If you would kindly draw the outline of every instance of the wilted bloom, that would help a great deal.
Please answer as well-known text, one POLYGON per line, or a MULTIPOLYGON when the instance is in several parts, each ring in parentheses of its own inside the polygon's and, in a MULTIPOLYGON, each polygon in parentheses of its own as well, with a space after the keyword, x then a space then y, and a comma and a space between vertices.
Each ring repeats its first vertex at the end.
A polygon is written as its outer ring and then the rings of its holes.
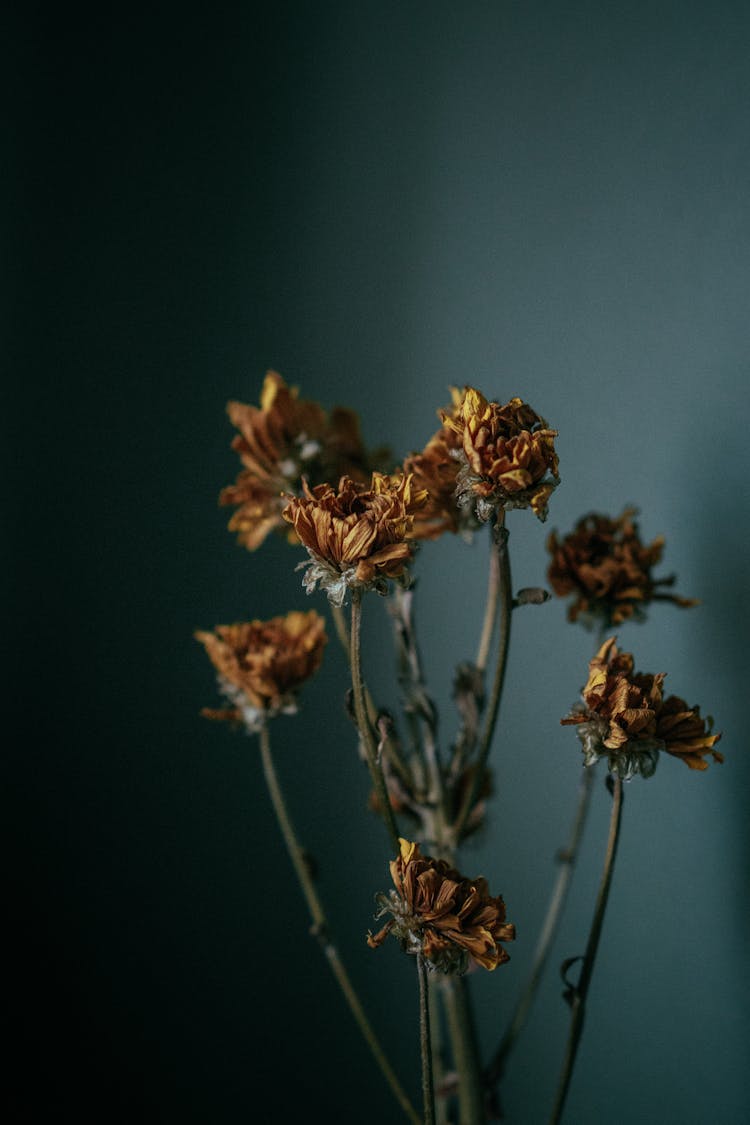
POLYGON ((413 539, 432 540, 447 532, 456 533, 460 528, 460 518, 462 511, 456 501, 456 485, 459 468, 458 462, 451 452, 451 448, 445 432, 440 430, 431 438, 421 453, 412 454, 405 459, 403 465, 404 473, 411 475, 415 489, 423 489, 427 494, 426 503, 414 514, 413 539))
POLYGON ((657 718, 657 735, 662 741, 667 752, 683 760, 692 769, 705 770, 709 765, 705 759, 709 752, 715 761, 723 763, 723 755, 712 747, 721 739, 721 733, 711 734, 713 723, 711 718, 701 718, 699 706, 691 708, 683 700, 676 696, 670 696, 664 702, 657 718))
POLYGON ((386 591, 389 578, 406 582, 406 566, 412 555, 411 539, 415 511, 427 500, 424 491, 413 491, 411 477, 406 475, 388 476, 375 472, 369 488, 358 486, 350 477, 342 477, 336 490, 326 483, 310 489, 305 483, 302 496, 290 499, 282 514, 308 551, 311 563, 305 564, 304 584, 309 594, 319 585, 325 589, 332 604, 342 606, 348 589, 386 591))
MULTIPOLYGON (((470 533, 479 525, 470 507, 460 505, 456 494, 461 454, 461 439, 457 431, 444 425, 429 440, 421 452, 411 454, 403 462, 403 472, 412 475, 415 488, 427 490, 427 500, 415 515, 413 533, 415 539, 428 540, 435 539, 445 532, 457 532, 470 533)), ((459 417, 464 392, 451 387, 452 406, 437 412, 440 418, 459 417)))
POLYGON ((240 543, 252 550, 258 547, 272 530, 285 527, 280 513, 288 500, 281 493, 299 492, 303 477, 315 484, 347 474, 361 481, 369 479, 368 458, 361 439, 358 418, 353 411, 337 408, 328 415, 317 402, 300 399, 296 388, 289 388, 277 372, 269 371, 264 380, 259 408, 232 401, 228 406, 230 421, 240 431, 231 444, 244 464, 235 484, 224 489, 220 496, 220 504, 239 506, 229 523, 230 530, 237 532, 240 543))
POLYGON ((495 510, 530 507, 541 520, 546 518, 549 497, 558 483, 558 458, 553 444, 558 431, 549 429, 544 419, 518 397, 503 405, 488 400, 476 389, 467 387, 459 407, 442 412, 445 427, 459 436, 460 444, 457 454, 461 463, 457 481, 457 499, 460 504, 473 507, 479 520, 487 521, 495 510))
POLYGON ((712 749, 721 736, 709 734, 697 708, 688 709, 682 700, 672 697, 664 702, 662 686, 665 674, 635 674, 632 654, 618 652, 614 636, 605 642, 589 666, 589 677, 582 693, 583 703, 575 706, 570 714, 561 720, 564 725, 576 724, 583 748, 585 766, 591 766, 602 757, 607 757, 609 771, 625 781, 638 774, 649 778, 655 771, 660 750, 665 750, 681 758, 692 768, 705 769, 708 763, 702 759, 710 752, 716 761, 723 761, 722 755, 712 749))
POLYGON ((399 856, 389 864, 395 889, 378 897, 380 908, 378 918, 389 912, 393 916, 378 934, 368 936, 368 945, 377 949, 391 932, 401 943, 406 952, 423 955, 429 967, 447 973, 464 973, 470 960, 491 971, 510 958, 500 943, 515 940, 515 926, 505 921, 506 911, 502 897, 490 897, 485 879, 467 879, 444 861, 421 855, 418 845, 401 838, 399 856))
POLYGON ((652 569, 661 559, 664 546, 664 537, 658 537, 648 546, 641 541, 637 524, 633 519, 637 510, 629 507, 616 519, 597 513, 590 513, 579 520, 571 533, 559 540, 555 531, 548 536, 547 546, 552 558, 548 573, 549 582, 557 596, 576 595, 568 608, 568 619, 574 621, 580 618, 587 624, 597 619, 607 628, 631 618, 643 619, 645 607, 653 600, 670 601, 683 608, 698 604, 696 600, 683 598, 662 590, 675 582, 674 575, 659 579, 652 578, 652 569))
POLYGON ((320 665, 326 641, 324 619, 314 611, 305 613, 293 611, 284 616, 268 620, 217 626, 214 632, 196 631, 195 636, 204 646, 217 671, 220 690, 231 706, 223 711, 204 709, 203 714, 207 717, 242 722, 249 731, 260 729, 266 719, 282 712, 293 713, 296 709, 295 693, 300 686, 313 675, 320 665))

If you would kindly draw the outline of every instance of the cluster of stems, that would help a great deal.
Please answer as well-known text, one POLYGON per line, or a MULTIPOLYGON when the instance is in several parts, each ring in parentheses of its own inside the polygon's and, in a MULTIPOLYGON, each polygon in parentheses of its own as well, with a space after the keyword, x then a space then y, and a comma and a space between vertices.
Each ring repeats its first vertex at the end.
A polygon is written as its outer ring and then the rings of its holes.
MULTIPOLYGON (((350 665, 353 712, 376 799, 393 854, 399 854, 399 831, 385 769, 415 796, 411 811, 420 814, 422 838, 429 840, 431 854, 453 864, 481 791, 497 725, 507 665, 513 611, 527 599, 513 597, 507 529, 502 515, 492 530, 487 598, 475 663, 474 716, 455 740, 449 762, 442 759, 437 736, 437 713, 425 686, 413 619, 411 593, 397 589, 392 611, 404 708, 410 733, 410 754, 404 753, 391 723, 383 720, 366 686, 362 666, 362 594, 353 590, 349 619, 344 608, 332 607, 335 628, 350 665), (456 801, 456 779, 471 766, 460 800, 456 801), (494 647, 494 667, 488 693, 483 689, 494 647)), ((467 977, 431 971, 423 954, 416 955, 419 1004, 419 1034, 422 1063, 422 1114, 417 1113, 374 1030, 344 966, 303 850, 292 825, 272 759, 268 725, 259 732, 263 767, 273 806, 310 914, 312 929, 366 1043, 404 1116, 410 1121, 449 1125, 454 1100, 460 1125, 481 1125, 493 1113, 508 1061, 524 1027, 543 974, 565 902, 579 848, 591 793, 593 771, 584 770, 569 839, 557 855, 559 866, 528 978, 489 1064, 482 1066, 467 977)), ((612 817, 603 875, 587 944, 577 985, 567 991, 571 1007, 570 1029, 550 1123, 560 1122, 582 1033, 585 1009, 613 871, 622 805, 622 782, 615 780, 612 817)))

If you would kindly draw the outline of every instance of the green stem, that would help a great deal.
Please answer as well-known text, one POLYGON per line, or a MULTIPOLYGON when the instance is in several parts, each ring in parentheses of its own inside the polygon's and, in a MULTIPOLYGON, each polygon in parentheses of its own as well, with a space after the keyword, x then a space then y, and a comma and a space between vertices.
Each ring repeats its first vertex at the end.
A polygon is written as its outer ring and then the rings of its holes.
POLYGON ((400 853, 399 834, 385 781, 381 764, 378 758, 377 745, 367 711, 361 665, 361 593, 355 589, 352 593, 350 655, 355 716, 367 758, 368 767, 393 847, 393 853, 396 857, 400 853))
POLYGON ((499 575, 498 607, 499 611, 499 645, 496 665, 483 734, 473 773, 472 781, 454 826, 454 837, 456 844, 460 842, 467 820, 481 790, 487 761, 498 716, 506 669, 511 627, 512 607, 511 577, 507 533, 504 524, 504 513, 500 514, 495 531, 494 551, 496 552, 499 575))
POLYGON ((420 1035, 420 1043, 422 1066, 422 1085, 424 1125, 434 1125, 435 1119, 430 1027, 429 992, 427 977, 427 969, 422 953, 417 953, 417 970, 419 987, 420 1035))
POLYGON ((447 976, 442 983, 442 991, 451 1039, 458 1082, 459 1117, 460 1125, 482 1125, 485 1119, 483 1102, 482 1079, 479 1063, 479 1056, 465 977, 447 976))
POLYGON ((619 778, 614 778, 613 800, 604 866, 591 927, 578 984, 573 994, 571 1023, 564 1061, 558 1085, 555 1102, 550 1120, 550 1125, 558 1125, 561 1119, 573 1072, 584 1023, 586 1000, 592 976, 612 879, 620 828, 623 799, 623 784, 619 778))
POLYGON ((502 1077, 508 1057, 513 1049, 524 1025, 544 971, 560 917, 566 901, 585 823, 592 788, 593 770, 583 768, 576 813, 567 846, 559 851, 557 857, 560 866, 535 952, 531 971, 500 1045, 487 1071, 487 1082, 492 1085, 498 1083, 502 1077))
POLYGON ((353 1016, 375 1060, 391 1090, 406 1116, 415 1125, 419 1125, 420 1120, 394 1072, 367 1017, 338 952, 329 934, 326 915, 289 815, 273 761, 267 726, 262 726, 260 733, 260 746, 264 774, 274 810, 308 908, 313 925, 312 931, 319 941, 330 966, 353 1016))

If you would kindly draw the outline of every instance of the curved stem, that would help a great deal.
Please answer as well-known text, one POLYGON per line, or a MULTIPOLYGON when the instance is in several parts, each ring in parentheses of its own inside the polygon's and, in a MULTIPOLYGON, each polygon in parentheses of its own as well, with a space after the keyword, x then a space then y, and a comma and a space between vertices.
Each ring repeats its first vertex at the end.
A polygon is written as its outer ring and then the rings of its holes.
MULTIPOLYGON (((343 608, 335 605, 330 605, 331 611, 337 637, 351 669, 351 652, 349 630, 343 608)), ((394 738, 388 737, 386 743, 389 758, 405 785, 410 788, 412 784, 411 773, 401 754, 394 738)), ((366 712, 372 726, 375 727, 378 714, 377 708, 366 686, 364 690, 366 712)))
POLYGON ((391 837, 394 855, 398 855, 400 850, 399 834, 377 751, 377 745, 367 711, 361 665, 361 595, 359 591, 353 591, 352 596, 350 653, 354 707, 357 723, 364 747, 371 777, 386 826, 391 837))
POLYGON ((306 861, 305 854, 298 840, 290 818, 272 758, 268 730, 265 725, 260 732, 260 746, 264 774, 274 810, 291 859, 308 907, 313 926, 312 931, 318 939, 353 1016, 376 1062, 396 1099, 407 1117, 415 1125, 419 1125, 420 1120, 394 1072, 366 1015, 337 950, 328 933, 328 922, 319 896, 306 861))
POLYGON ((422 1085, 424 1125, 434 1125, 435 1118, 430 1026, 429 997, 427 975, 427 969, 422 953, 417 953, 417 970, 419 987, 420 1033, 420 1043, 422 1066, 422 1085))
POLYGON ((348 660, 350 659, 350 652, 349 633, 345 614, 342 607, 329 603, 333 621, 338 640, 348 660))
POLYGON ((507 1059, 514 1047, 527 1017, 544 971, 560 917, 565 904, 589 806, 594 770, 583 768, 576 811, 567 846, 559 851, 557 857, 560 866, 538 941, 530 973, 524 989, 518 1001, 504 1036, 487 1072, 487 1082, 493 1085, 500 1081, 504 1071, 507 1059))
POLYGON ((613 800, 604 866, 591 927, 578 984, 573 993, 571 1023, 565 1057, 558 1085, 555 1102, 550 1120, 550 1125, 557 1125, 561 1119, 575 1063, 577 1052, 583 1029, 586 999, 592 976, 612 879, 620 828, 623 799, 623 782, 615 777, 613 785, 613 800))
POLYGON ((487 596, 481 636, 477 652, 476 667, 481 671, 486 670, 497 611, 500 582, 500 571, 498 555, 493 542, 489 560, 487 596))
POLYGON ((511 627, 512 603, 510 561, 503 513, 499 518, 495 531, 494 550, 496 554, 499 573, 498 607, 499 611, 499 644, 496 665, 482 739, 474 768, 473 777, 454 827, 454 839, 459 843, 468 818, 481 789, 487 761, 498 716, 506 669, 511 627))

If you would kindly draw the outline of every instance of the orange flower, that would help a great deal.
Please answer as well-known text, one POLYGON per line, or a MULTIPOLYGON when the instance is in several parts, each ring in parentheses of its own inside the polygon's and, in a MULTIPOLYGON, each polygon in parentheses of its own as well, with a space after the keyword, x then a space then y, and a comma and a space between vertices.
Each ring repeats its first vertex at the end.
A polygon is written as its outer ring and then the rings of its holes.
POLYGON ((660 587, 671 586, 675 580, 674 576, 658 579, 652 577, 651 570, 662 558, 664 538, 660 536, 647 546, 641 542, 638 526, 633 519, 637 509, 628 508, 616 520, 594 512, 579 519, 572 532, 560 540, 553 531, 546 542, 552 559, 548 572, 549 581, 556 595, 563 597, 571 593, 576 595, 568 609, 568 619, 575 622, 579 617, 587 624, 599 619, 606 628, 632 618, 643 620, 645 607, 653 600, 670 601, 681 607, 695 606, 698 601, 663 592, 660 587))
POLYGON ((292 524, 300 541, 307 549, 311 561, 306 566, 304 585, 310 594, 318 584, 325 589, 332 604, 342 606, 348 589, 375 589, 380 593, 387 592, 387 579, 406 581, 406 566, 412 557, 411 538, 415 510, 426 501, 426 492, 412 490, 411 477, 406 475, 388 476, 375 472, 372 476, 370 489, 359 487, 350 477, 342 477, 337 490, 324 483, 311 490, 305 483, 302 497, 292 498, 282 512, 283 518, 292 524))
POLYGON ((228 405, 229 420, 240 431, 231 444, 244 464, 235 484, 224 489, 220 496, 220 504, 239 506, 229 523, 230 530, 237 532, 239 541, 250 550, 257 548, 271 531, 284 528, 281 512, 287 501, 282 493, 299 490, 303 476, 317 484, 345 473, 361 481, 369 479, 368 459, 361 439, 358 418, 353 411, 338 407, 328 415, 317 402, 300 399, 296 388, 289 388, 279 374, 269 370, 264 381, 259 408, 232 401, 228 405))
POLYGON ((585 766, 590 766, 606 755, 610 772, 627 781, 637 773, 649 778, 655 772, 660 749, 683 758, 691 768, 705 769, 707 764, 702 757, 710 752, 716 761, 723 761, 722 756, 712 748, 721 736, 709 734, 697 708, 689 709, 683 701, 673 696, 664 702, 662 686, 665 674, 635 674, 633 656, 618 652, 614 636, 605 642, 589 665, 589 677, 582 693, 583 703, 576 705, 570 714, 560 721, 565 725, 576 724, 583 748, 585 766))
POLYGON ((203 645, 218 674, 219 688, 232 707, 219 711, 205 709, 203 713, 208 717, 242 722, 248 730, 257 730, 267 718, 282 712, 291 713, 296 710, 295 695, 297 689, 319 668, 326 640, 324 619, 313 611, 306 613, 293 611, 284 616, 268 620, 217 626, 214 632, 196 631, 195 636, 203 645))
POLYGON ((380 946, 391 931, 407 953, 422 953, 430 968, 447 973, 464 973, 470 960, 491 971, 510 958, 500 943, 515 940, 515 926, 505 921, 506 911, 502 897, 490 897, 485 879, 466 879, 444 861, 421 855, 418 845, 400 838, 400 855, 389 865, 395 890, 379 897, 381 907, 378 917, 390 912, 393 917, 378 934, 368 936, 368 944, 373 948, 380 946))
POLYGON ((554 448, 554 439, 557 435, 533 409, 519 398, 513 398, 503 406, 488 400, 476 389, 467 387, 460 405, 451 412, 443 411, 444 426, 461 438, 459 456, 463 463, 458 475, 457 496, 459 504, 473 507, 479 520, 486 521, 496 509, 530 507, 541 520, 546 519, 548 498, 558 483, 558 458, 554 448))

